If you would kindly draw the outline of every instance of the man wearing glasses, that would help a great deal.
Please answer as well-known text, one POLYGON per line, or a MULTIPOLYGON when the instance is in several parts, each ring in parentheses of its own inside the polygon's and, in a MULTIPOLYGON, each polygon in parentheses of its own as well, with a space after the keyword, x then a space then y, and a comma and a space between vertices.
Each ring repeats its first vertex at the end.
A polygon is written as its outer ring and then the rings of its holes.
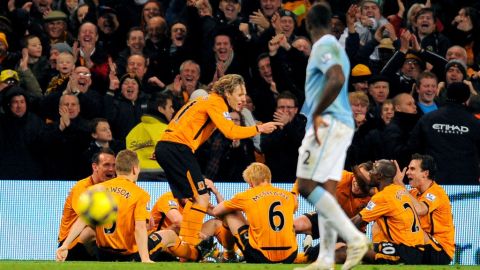
POLYGON ((276 109, 273 115, 273 121, 284 123, 284 127, 277 130, 270 134, 261 135, 261 147, 262 151, 265 155, 265 162, 272 172, 272 181, 277 182, 288 182, 293 183, 296 178, 296 169, 298 157, 298 150, 305 134, 306 118, 304 115, 298 113, 298 101, 295 95, 288 91, 284 91, 277 96, 276 109))
POLYGON ((102 100, 98 91, 92 89, 92 81, 90 69, 84 66, 77 66, 71 74, 67 85, 65 89, 48 95, 41 101, 42 112, 45 112, 45 117, 52 120, 56 120, 59 118, 58 113, 58 104, 62 95, 76 95, 82 108, 80 115, 84 118, 88 120, 101 116, 103 107, 101 102, 102 100))

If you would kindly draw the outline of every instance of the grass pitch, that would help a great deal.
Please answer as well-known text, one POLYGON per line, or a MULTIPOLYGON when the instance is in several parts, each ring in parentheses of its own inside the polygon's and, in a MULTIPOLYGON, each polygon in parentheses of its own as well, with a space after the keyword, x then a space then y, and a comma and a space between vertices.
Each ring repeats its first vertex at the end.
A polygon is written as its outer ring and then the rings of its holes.
MULTIPOLYGON (((0 269, 11 270, 21 269, 50 270, 64 269, 85 270, 138 270, 151 269, 174 270, 216 270, 220 269, 225 270, 290 270, 301 265, 267 264, 254 264, 236 263, 232 264, 218 263, 180 263, 176 262, 147 264, 138 263, 102 262, 72 262, 58 263, 50 261, 0 261, 0 269)), ((410 265, 406 266, 372 265, 360 265, 354 270, 388 270, 392 269, 436 270, 447 270, 480 269, 480 266, 461 266, 457 265, 449 266, 414 266, 410 265)), ((341 265, 337 265, 336 269, 341 269, 341 265)))

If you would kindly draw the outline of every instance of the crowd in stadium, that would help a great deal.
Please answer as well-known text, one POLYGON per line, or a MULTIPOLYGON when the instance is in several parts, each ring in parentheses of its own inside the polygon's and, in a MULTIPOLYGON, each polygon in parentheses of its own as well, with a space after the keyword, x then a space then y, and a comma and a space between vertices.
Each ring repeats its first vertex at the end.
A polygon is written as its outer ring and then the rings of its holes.
MULTIPOLYGON (((265 164, 272 181, 293 183, 296 179, 298 152, 306 131, 307 117, 300 112, 305 100, 306 71, 313 43, 304 18, 315 2, 327 2, 331 9, 330 31, 344 48, 350 62, 349 97, 355 123, 355 134, 347 153, 344 168, 365 181, 399 182, 394 164, 374 163, 368 171, 373 176, 365 176, 357 165, 377 160, 397 160, 399 168, 422 169, 434 160, 437 165, 429 168, 428 183, 418 185, 419 190, 433 183, 471 185, 479 185, 480 100, 480 3, 470 1, 425 0, 302 1, 276 0, 82 0, 10 0, 1 2, 0 24, 0 179, 43 179, 80 180, 98 174, 101 182, 116 176, 110 160, 108 169, 98 167, 105 162, 101 154, 122 153, 123 175, 132 181, 166 179, 166 174, 158 162, 171 167, 176 155, 167 156, 168 148, 156 149, 157 143, 167 130, 173 139, 171 120, 178 121, 199 98, 209 95, 223 97, 232 111, 223 117, 243 129, 228 133, 211 114, 195 135, 203 144, 194 142, 185 149, 192 150, 201 169, 198 173, 213 181, 235 182, 246 181, 253 187, 261 185, 267 178, 259 180, 245 169, 265 164), (247 95, 238 105, 221 80, 229 74, 242 75, 222 80, 239 80, 247 95), (201 133, 211 128, 210 118, 219 128, 209 138, 201 133), (414 157, 421 165, 411 167, 414 153, 427 154, 414 157)), ((197 235, 190 241, 200 249, 184 246, 177 236, 161 230, 151 234, 147 244, 150 250, 169 248, 174 257, 195 260, 204 255, 197 235)), ((208 202, 198 211, 223 216, 239 208, 236 198, 209 210, 208 202)), ((215 235, 229 247, 228 261, 235 252, 221 222, 207 225, 210 236, 215 235)), ((294 244, 270 261, 294 262, 294 244)), ((431 241, 450 261, 431 260, 438 263, 449 263, 453 257, 452 249, 431 241)), ((349 216, 359 228, 370 220, 363 215, 358 219, 359 208, 349 216)), ((59 238, 60 243, 66 241, 73 222, 66 225, 59 238)), ((233 232, 242 235, 242 228, 236 220, 228 223, 233 232)), ((92 235, 82 227, 77 231, 82 241, 92 235)), ((183 205, 191 212, 192 205, 176 200, 171 206, 183 205)), ((270 253, 264 252, 249 261, 260 261, 270 253)), ((425 210, 421 204, 419 216, 424 216, 431 206, 425 210)), ((404 249, 401 256, 412 256, 404 249)), ((209 189, 215 190, 213 183, 208 183, 209 189)), ((287 226, 294 225, 289 216, 287 226)), ((57 259, 66 259, 62 253, 57 259)))

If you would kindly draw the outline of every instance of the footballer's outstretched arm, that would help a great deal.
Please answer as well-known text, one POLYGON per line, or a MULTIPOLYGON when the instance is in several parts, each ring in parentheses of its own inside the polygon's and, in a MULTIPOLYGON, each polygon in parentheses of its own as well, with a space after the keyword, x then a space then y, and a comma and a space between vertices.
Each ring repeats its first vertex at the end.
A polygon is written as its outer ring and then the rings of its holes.
POLYGON ((57 249, 56 254, 56 261, 61 261, 61 262, 65 261, 66 258, 68 254, 68 248, 71 243, 76 239, 87 225, 81 218, 78 218, 72 226, 67 237, 59 248, 57 249))

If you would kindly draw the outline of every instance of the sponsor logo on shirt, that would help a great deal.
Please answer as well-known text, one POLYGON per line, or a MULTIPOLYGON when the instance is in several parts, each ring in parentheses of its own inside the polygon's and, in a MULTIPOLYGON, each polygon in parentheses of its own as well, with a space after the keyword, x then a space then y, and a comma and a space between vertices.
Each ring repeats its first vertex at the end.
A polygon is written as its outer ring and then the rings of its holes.
POLYGON ((436 197, 434 194, 428 193, 426 195, 426 199, 430 201, 434 201, 436 197))
POLYGON ((224 118, 228 120, 232 120, 232 119, 229 112, 223 112, 223 114, 224 118))
POLYGON ((177 206, 177 205, 176 201, 172 200, 169 200, 168 203, 169 206, 172 207, 177 206))
POLYGON ((448 124, 434 123, 432 126, 433 129, 439 133, 450 134, 462 134, 467 133, 469 132, 469 128, 465 126, 461 126, 448 124))
POLYGON ((368 202, 368 203, 366 207, 367 210, 373 210, 373 208, 377 205, 373 202, 372 201, 368 202))

